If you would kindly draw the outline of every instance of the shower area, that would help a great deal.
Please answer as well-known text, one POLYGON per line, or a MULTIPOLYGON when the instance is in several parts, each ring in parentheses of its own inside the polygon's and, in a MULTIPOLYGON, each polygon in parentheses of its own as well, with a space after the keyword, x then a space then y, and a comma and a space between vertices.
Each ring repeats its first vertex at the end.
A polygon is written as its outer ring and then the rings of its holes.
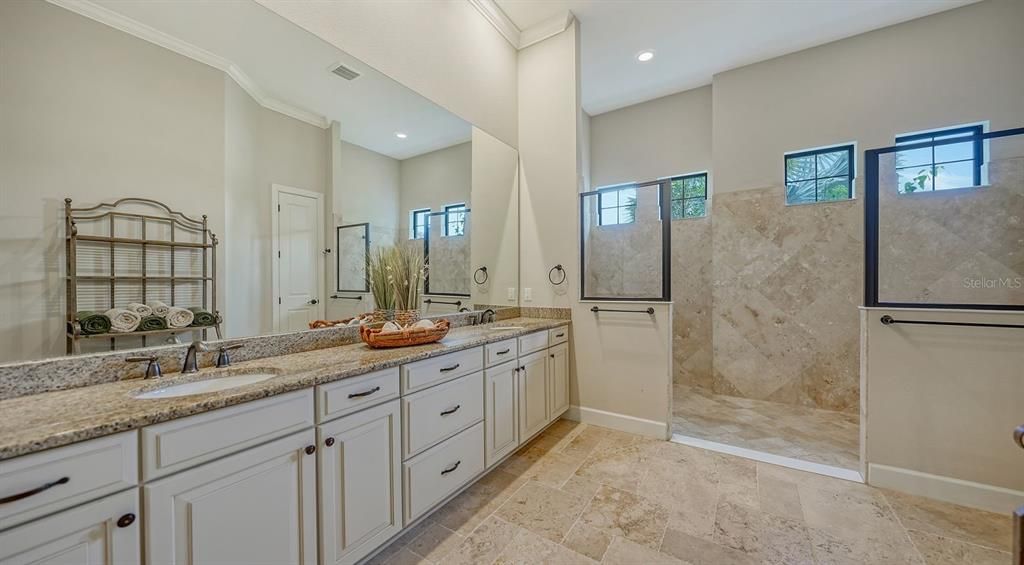
POLYGON ((670 300, 673 304, 672 434, 675 441, 855 479, 861 468, 861 306, 873 304, 901 308, 1024 309, 1024 131, 986 132, 980 127, 946 133, 918 134, 889 147, 858 154, 844 166, 856 167, 855 198, 788 206, 786 184, 720 193, 713 192, 713 179, 703 172, 702 186, 676 178, 604 188, 582 195, 583 300, 649 301, 670 300), (866 227, 878 236, 865 239, 866 227))

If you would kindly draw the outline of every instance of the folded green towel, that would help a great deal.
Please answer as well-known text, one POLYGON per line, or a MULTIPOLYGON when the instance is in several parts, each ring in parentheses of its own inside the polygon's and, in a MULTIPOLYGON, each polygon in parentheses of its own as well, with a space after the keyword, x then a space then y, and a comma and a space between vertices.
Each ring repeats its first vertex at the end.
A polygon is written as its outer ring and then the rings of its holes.
POLYGON ((88 311, 80 311, 76 313, 76 317, 80 325, 82 333, 88 335, 108 333, 111 329, 111 321, 109 317, 104 314, 88 311))
POLYGON ((143 317, 136 331, 141 331, 164 330, 169 329, 166 321, 163 317, 155 315, 150 315, 143 317))
POLYGON ((210 326, 216 324, 216 316, 212 313, 200 307, 191 307, 187 309, 194 313, 194 319, 191 326, 210 326))

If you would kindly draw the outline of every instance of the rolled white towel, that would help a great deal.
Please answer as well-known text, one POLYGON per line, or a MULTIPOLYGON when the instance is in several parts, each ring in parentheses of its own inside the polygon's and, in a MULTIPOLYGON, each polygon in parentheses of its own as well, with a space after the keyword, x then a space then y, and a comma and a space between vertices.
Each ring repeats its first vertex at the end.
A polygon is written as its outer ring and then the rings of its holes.
POLYGON ((194 320, 194 313, 187 309, 178 307, 169 307, 165 317, 169 328, 182 328, 190 326, 194 320))
POLYGON ((167 316, 170 307, 165 303, 161 301, 157 300, 153 300, 148 303, 148 305, 151 309, 153 314, 158 316, 165 317, 167 316))
POLYGON ((141 322, 142 316, 135 312, 130 310, 118 308, 112 308, 104 313, 111 320, 111 332, 120 333, 129 333, 135 331, 141 322))
POLYGON ((153 315, 154 312, 152 308, 142 303, 130 303, 124 308, 138 314, 143 317, 153 315))

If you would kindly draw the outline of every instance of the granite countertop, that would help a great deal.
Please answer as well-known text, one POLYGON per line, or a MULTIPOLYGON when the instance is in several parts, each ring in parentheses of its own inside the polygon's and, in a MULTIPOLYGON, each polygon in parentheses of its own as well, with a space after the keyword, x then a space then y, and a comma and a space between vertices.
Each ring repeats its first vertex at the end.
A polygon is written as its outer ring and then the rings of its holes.
POLYGON ((391 349, 372 349, 360 343, 238 363, 227 369, 205 369, 193 375, 169 374, 159 379, 147 380, 135 379, 43 393, 0 401, 0 460, 6 459, 267 397, 361 375, 370 372, 551 328, 568 325, 570 320, 540 318, 512 318, 495 323, 452 329, 441 342, 420 346, 391 349), (264 369, 281 375, 261 382, 218 392, 162 399, 134 399, 133 395, 147 390, 234 373, 252 372, 264 369), (487 331, 494 326, 522 326, 522 330, 487 331))

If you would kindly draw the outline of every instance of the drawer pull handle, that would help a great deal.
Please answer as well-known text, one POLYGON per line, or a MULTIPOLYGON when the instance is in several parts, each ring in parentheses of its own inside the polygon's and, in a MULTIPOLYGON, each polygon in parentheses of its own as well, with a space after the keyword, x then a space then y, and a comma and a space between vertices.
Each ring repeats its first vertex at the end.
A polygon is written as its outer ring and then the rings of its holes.
POLYGON ((124 528, 129 526, 134 523, 136 518, 135 514, 131 513, 127 513, 119 518, 115 524, 120 528, 124 528))
POLYGON ((446 367, 440 368, 441 373, 442 372, 449 372, 458 369, 460 366, 459 362, 454 365, 449 367, 446 367))
POLYGON ((350 399, 369 396, 381 390, 381 386, 378 386, 368 391, 357 393, 352 393, 348 395, 349 400, 350 399))
POLYGON ((559 333, 554 336, 557 338, 565 337, 564 336, 565 334, 563 333, 559 333))
POLYGON ((460 460, 455 463, 455 464, 448 468, 443 470, 441 473, 442 476, 450 473, 455 471, 459 466, 461 464, 461 460, 460 460))
POLYGON ((510 348, 509 349, 505 349, 501 351, 496 352, 496 355, 502 355, 507 354, 511 351, 510 348))
POLYGON ((461 407, 461 405, 456 405, 455 407, 441 412, 439 416, 446 416, 454 413, 458 411, 461 407))
POLYGON ((63 477, 57 480, 40 486, 34 489, 17 494, 5 497, 0 499, 0 504, 4 504, 13 502, 24 499, 43 492, 49 489, 59 485, 67 484, 69 481, 69 477, 63 477))

